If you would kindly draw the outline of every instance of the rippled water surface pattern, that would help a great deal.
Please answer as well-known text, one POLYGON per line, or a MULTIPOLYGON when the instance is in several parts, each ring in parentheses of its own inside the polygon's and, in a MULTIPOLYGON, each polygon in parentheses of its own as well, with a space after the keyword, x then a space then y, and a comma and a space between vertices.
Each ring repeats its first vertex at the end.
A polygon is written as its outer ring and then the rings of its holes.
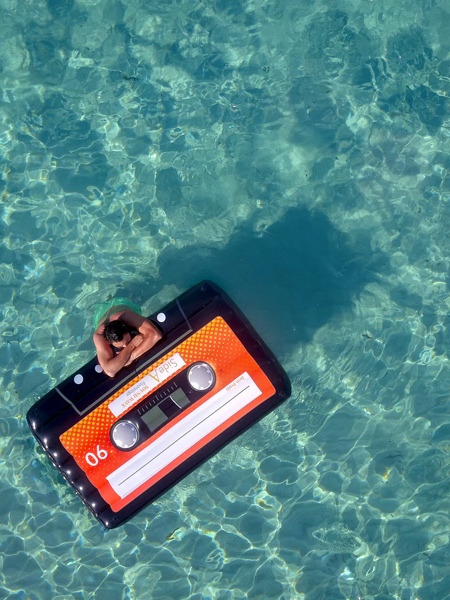
POLYGON ((450 193, 450 6, 447 0, 0 0, 0 165, 0 313, 1 357, 0 598, 39 600, 235 600, 246 599, 319 600, 441 600, 450 597, 450 342, 449 239, 450 193), (103 530, 35 444, 24 419, 31 404, 93 356, 91 317, 96 304, 117 295, 129 297, 149 314, 204 277, 216 281, 234 298, 285 366, 293 385, 292 397, 120 529, 103 530))

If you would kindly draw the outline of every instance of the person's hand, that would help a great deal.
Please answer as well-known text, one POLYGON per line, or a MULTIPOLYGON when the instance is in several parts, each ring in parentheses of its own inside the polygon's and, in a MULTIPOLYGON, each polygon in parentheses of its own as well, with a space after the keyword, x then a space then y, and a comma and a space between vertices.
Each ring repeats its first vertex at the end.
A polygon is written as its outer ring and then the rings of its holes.
POLYGON ((129 346, 134 349, 135 348, 137 347, 143 342, 144 338, 142 334, 139 334, 132 338, 132 339, 128 345, 129 346))
POLYGON ((133 354, 132 354, 135 348, 135 347, 132 342, 134 341, 132 340, 126 347, 122 352, 126 351, 129 355, 128 359, 124 365, 124 366, 128 366, 134 361, 133 354))
POLYGON ((142 343, 144 338, 141 334, 139 334, 132 338, 132 339, 126 348, 130 352, 130 356, 124 366, 128 366, 137 358, 133 356, 133 352, 136 347, 137 347, 142 343))

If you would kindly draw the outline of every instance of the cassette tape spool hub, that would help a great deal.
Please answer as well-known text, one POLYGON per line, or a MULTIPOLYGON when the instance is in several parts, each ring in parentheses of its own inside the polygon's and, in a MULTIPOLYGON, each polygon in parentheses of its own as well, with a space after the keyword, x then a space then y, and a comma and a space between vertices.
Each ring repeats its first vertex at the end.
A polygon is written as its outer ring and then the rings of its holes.
POLYGON ((213 387, 215 380, 215 374, 213 368, 205 362, 198 362, 190 366, 187 372, 187 379, 192 389, 199 391, 206 391, 213 387))
POLYGON ((238 308, 220 288, 211 282, 204 280, 149 317, 163 332, 163 339, 146 354, 112 378, 105 375, 94 358, 49 392, 30 408, 26 417, 34 436, 55 465, 94 515, 107 528, 116 528, 166 491, 230 441, 290 396, 289 379, 279 363, 238 308))
POLYGON ((114 446, 120 450, 131 450, 136 446, 139 440, 139 427, 131 421, 127 420, 117 422, 112 426, 110 436, 111 434, 111 440, 114 446))

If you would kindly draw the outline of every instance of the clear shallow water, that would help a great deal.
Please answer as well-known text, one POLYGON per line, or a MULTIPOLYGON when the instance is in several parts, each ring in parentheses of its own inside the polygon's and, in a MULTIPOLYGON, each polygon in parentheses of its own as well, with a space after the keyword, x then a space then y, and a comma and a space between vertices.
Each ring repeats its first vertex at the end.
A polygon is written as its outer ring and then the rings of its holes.
POLYGON ((450 75, 449 9, 446 2, 275 2, 113 2, 73 0, 25 3, 0 0, 1 156, 0 280, 1 388, 0 598, 305 599, 441 599, 449 597, 450 362, 447 356, 450 302, 448 271, 450 75), (33 401, 92 356, 90 323, 93 304, 115 294, 126 294, 150 312, 204 276, 216 280, 235 298, 285 364, 294 386, 292 398, 121 529, 105 533, 36 448, 23 420, 33 401))

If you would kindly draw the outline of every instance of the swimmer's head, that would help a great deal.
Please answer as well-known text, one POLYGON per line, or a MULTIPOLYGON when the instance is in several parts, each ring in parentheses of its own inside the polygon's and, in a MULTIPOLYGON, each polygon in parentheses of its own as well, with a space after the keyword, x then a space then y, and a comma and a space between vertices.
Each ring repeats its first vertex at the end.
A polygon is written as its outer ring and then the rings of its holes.
POLYGON ((104 328, 103 335, 108 342, 114 346, 118 348, 125 347, 129 343, 131 339, 131 335, 128 327, 123 321, 119 320, 115 320, 107 323, 104 328))

